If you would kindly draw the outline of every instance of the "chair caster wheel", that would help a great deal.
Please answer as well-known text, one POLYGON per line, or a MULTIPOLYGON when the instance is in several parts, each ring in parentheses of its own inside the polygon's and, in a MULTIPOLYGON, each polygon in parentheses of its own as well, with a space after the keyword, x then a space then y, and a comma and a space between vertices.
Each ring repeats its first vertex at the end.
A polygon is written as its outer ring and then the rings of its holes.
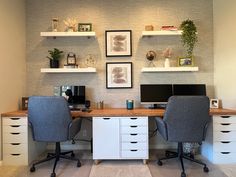
POLYGON ((163 164, 159 159, 157 163, 159 166, 162 166, 163 164))
POLYGON ((203 169, 204 172, 208 173, 209 171, 208 167, 205 166, 203 169))
POLYGON ((182 172, 181 175, 181 177, 186 177, 186 176, 185 172, 182 172))
POLYGON ((79 160, 77 163, 77 167, 81 167, 81 162, 79 160))
POLYGON ((71 156, 71 157, 75 157, 75 155, 72 151, 71 156))
POLYGON ((51 177, 56 177, 56 173, 54 171, 52 174, 51 172, 51 177))
POLYGON ((35 170, 35 166, 33 166, 30 168, 30 172, 35 172, 36 168, 35 170))

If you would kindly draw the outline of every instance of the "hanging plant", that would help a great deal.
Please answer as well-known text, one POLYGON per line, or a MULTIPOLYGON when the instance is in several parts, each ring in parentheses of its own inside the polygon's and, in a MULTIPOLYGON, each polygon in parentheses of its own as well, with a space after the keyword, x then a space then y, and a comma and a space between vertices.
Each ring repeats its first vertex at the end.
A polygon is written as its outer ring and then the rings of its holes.
POLYGON ((197 29, 193 21, 188 19, 184 21, 183 21, 180 26, 181 31, 182 29, 182 33, 181 37, 183 45, 186 48, 187 54, 190 58, 193 54, 193 50, 196 43, 198 41, 197 36, 197 29))

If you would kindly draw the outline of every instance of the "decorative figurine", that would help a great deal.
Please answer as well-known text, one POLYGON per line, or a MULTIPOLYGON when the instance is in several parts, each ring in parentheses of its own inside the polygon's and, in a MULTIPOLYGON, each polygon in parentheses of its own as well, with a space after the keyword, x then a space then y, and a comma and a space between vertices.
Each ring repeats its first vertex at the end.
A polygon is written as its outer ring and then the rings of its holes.
POLYGON ((52 21, 52 30, 53 32, 57 32, 58 30, 58 25, 59 19, 57 18, 53 18, 52 21))
POLYGON ((146 58, 149 62, 148 66, 150 67, 151 66, 155 66, 155 63, 154 65, 153 61, 156 57, 156 52, 152 51, 148 51, 146 55, 146 58))

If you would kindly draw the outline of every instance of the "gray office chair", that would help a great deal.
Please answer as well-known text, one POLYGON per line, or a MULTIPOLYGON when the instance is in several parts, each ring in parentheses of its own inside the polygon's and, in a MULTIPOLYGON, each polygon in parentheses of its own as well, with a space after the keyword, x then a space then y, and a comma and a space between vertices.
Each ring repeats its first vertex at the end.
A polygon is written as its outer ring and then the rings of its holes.
POLYGON ((163 160, 174 158, 179 158, 182 168, 181 177, 186 177, 183 161, 183 158, 191 161, 195 162, 204 166, 204 172, 208 172, 209 170, 206 164, 200 161, 185 155, 183 152, 183 142, 194 142, 201 143, 204 139, 208 122, 210 121, 209 110, 209 98, 205 96, 173 96, 169 98, 166 109, 163 119, 159 118, 160 117, 155 118, 157 127, 157 129, 165 140, 172 142, 178 142, 178 148, 177 153, 171 153, 171 151, 166 151, 166 157, 157 160, 158 165, 161 166, 163 160))
POLYGON ((49 153, 46 158, 35 163, 31 166, 30 171, 33 172, 35 171, 35 166, 39 164, 50 160, 55 158, 55 162, 53 168, 53 172, 51 173, 51 177, 56 177, 55 169, 58 161, 61 158, 77 161, 77 167, 81 166, 80 160, 74 157, 73 151, 61 152, 60 142, 64 142, 65 141, 70 140, 80 131, 81 127, 81 123, 82 119, 78 118, 72 120, 71 114, 69 109, 68 104, 64 97, 50 96, 33 96, 29 98, 28 109, 28 115, 29 123, 32 129, 33 140, 41 142, 55 142, 56 144, 55 153, 49 153), (66 154, 71 154, 71 156, 66 156, 66 154))

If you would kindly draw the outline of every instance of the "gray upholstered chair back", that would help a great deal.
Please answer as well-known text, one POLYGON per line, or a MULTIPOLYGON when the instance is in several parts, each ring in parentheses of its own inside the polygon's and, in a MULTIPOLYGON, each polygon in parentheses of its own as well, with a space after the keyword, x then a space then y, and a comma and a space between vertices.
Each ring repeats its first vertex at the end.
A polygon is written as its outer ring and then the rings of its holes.
POLYGON ((28 113, 29 123, 31 124, 33 136, 33 139, 37 141, 55 142, 59 142, 68 140, 69 134, 69 128, 72 121, 71 114, 69 109, 68 104, 64 97, 52 96, 33 96, 29 98, 28 109, 28 113))
POLYGON ((166 110, 164 116, 163 121, 165 122, 167 130, 167 137, 168 141, 179 142, 202 142, 202 140, 204 140, 205 133, 207 125, 210 120, 209 109, 209 98, 205 96, 173 96, 169 98, 166 110))

